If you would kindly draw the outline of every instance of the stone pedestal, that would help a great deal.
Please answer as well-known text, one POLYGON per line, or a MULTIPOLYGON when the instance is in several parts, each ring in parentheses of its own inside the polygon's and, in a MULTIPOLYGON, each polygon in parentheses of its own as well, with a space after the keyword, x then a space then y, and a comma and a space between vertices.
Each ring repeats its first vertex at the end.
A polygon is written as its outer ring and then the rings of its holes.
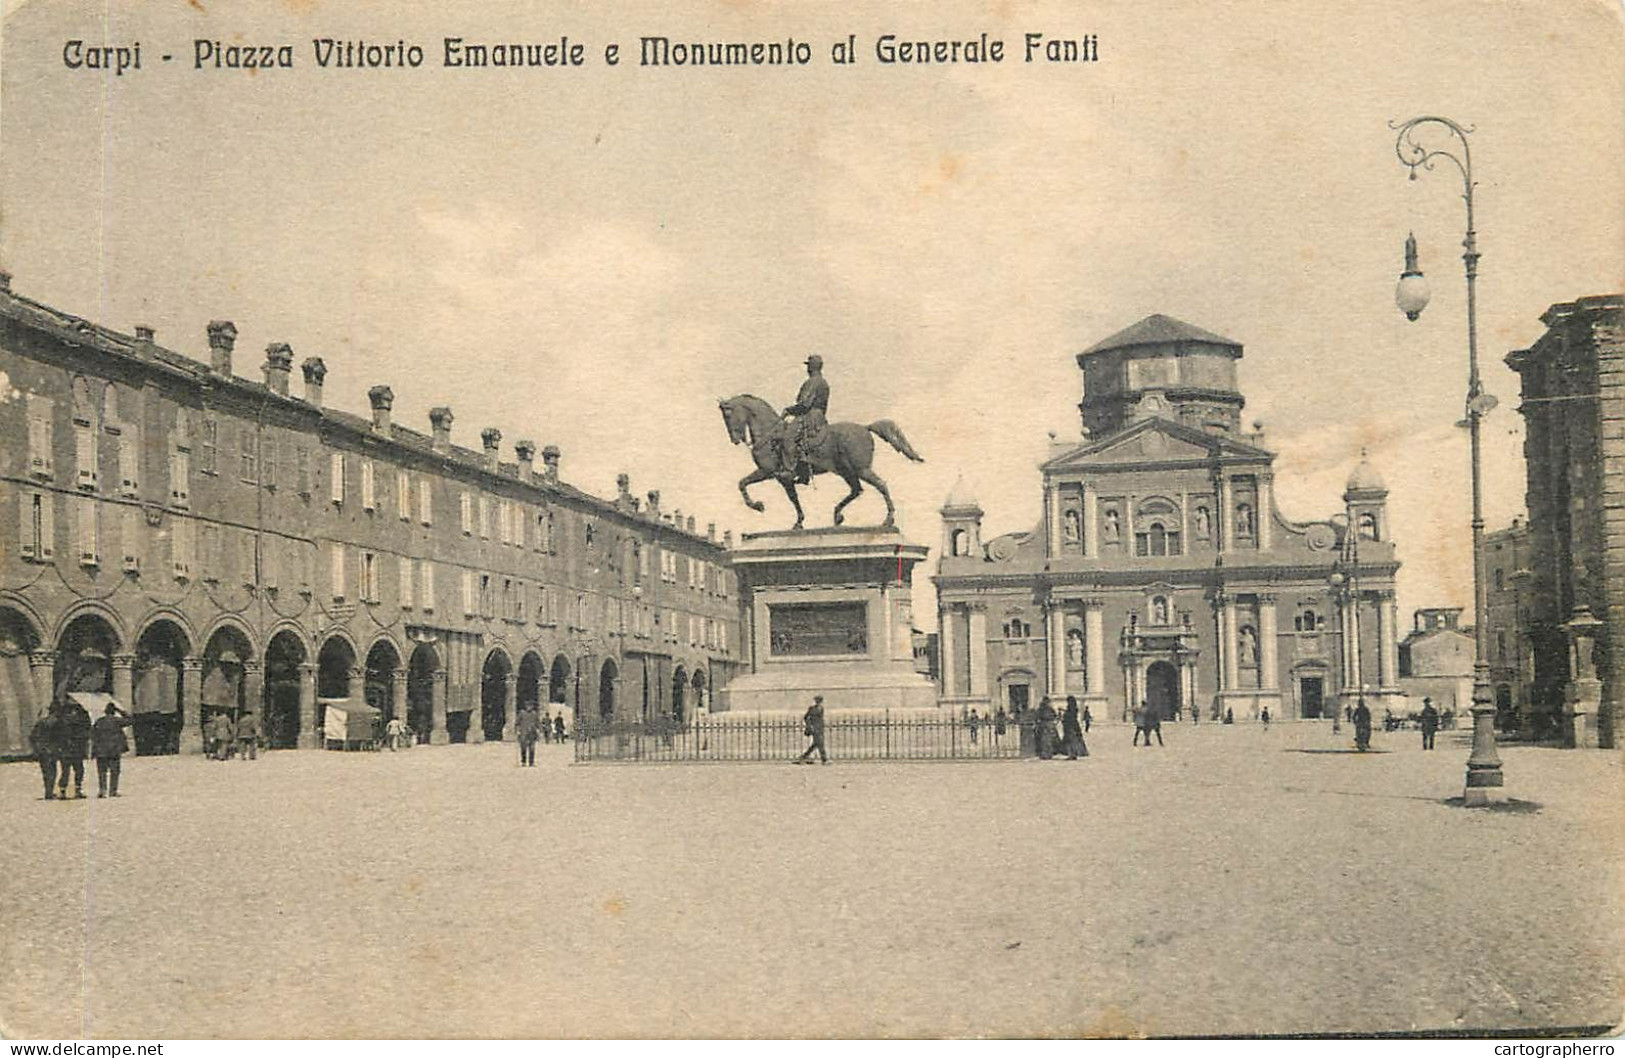
POLYGON ((911 576, 913 567, 927 556, 927 547, 908 543, 897 529, 832 528, 745 535, 732 556, 750 629, 750 671, 735 677, 715 696, 718 710, 803 712, 821 694, 826 710, 936 708, 937 684, 915 669, 913 658, 911 576))

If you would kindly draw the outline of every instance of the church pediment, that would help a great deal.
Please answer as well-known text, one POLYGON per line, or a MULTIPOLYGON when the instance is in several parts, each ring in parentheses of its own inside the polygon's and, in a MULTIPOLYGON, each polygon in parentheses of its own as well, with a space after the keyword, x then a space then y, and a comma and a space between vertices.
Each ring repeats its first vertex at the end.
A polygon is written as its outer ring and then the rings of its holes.
POLYGON ((1082 467, 1142 462, 1155 463, 1205 461, 1218 456, 1270 459, 1267 451, 1234 439, 1204 432, 1164 419, 1151 417, 1107 438, 1086 442, 1069 452, 1061 454, 1044 464, 1044 470, 1061 470, 1082 467))

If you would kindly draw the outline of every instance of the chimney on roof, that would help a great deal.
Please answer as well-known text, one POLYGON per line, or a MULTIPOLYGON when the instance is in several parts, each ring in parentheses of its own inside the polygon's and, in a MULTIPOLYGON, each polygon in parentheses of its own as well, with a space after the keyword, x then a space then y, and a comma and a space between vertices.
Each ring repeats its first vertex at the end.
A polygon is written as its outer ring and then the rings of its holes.
POLYGON ((232 375, 232 359, 237 330, 231 321, 217 320, 207 324, 207 338, 211 353, 211 372, 217 377, 229 379, 232 375))
POLYGON ((683 527, 683 517, 680 509, 673 509, 671 516, 673 526, 681 531, 683 527))
POLYGON ((132 352, 141 359, 147 360, 152 358, 155 339, 155 331, 150 325, 138 324, 134 326, 135 343, 132 352))
POLYGON ((651 489, 646 494, 648 514, 657 522, 660 518, 660 501, 661 495, 659 490, 651 489))
POLYGON ((266 360, 262 368, 266 387, 280 396, 288 397, 293 357, 291 347, 286 343, 271 343, 266 348, 266 360))
POLYGON ((696 530, 696 520, 694 516, 690 515, 686 521, 686 530, 690 535, 695 534, 696 530))
POLYGON ((559 475, 559 464, 561 456, 561 452, 558 446, 549 444, 543 448, 542 455, 545 469, 544 473, 547 480, 557 482, 559 475))
POLYGON ((723 547, 730 550, 733 546, 733 535, 731 530, 725 530, 722 539, 723 547))
POLYGON ((716 522, 709 522, 706 528, 706 537, 708 542, 715 543, 716 539, 716 522))
POLYGON ((445 406, 438 406, 430 409, 429 413, 432 429, 432 447, 436 452, 445 453, 449 451, 451 443, 451 430, 454 419, 452 408, 445 406))
POLYGON ((533 441, 523 439, 516 442, 514 447, 520 470, 520 479, 527 482, 531 481, 534 475, 534 463, 537 447, 533 441))
POLYGON ((10 293, 12 275, 8 271, 0 270, 0 292, 10 293))
POLYGON ((489 470, 495 472, 499 467, 499 447, 502 435, 500 430, 494 427, 486 427, 481 432, 484 466, 489 470))
POLYGON ((372 423, 374 431, 386 437, 390 436, 391 417, 394 395, 392 389, 386 385, 375 385, 368 390, 368 397, 372 412, 372 423))
POLYGON ((308 357, 302 362, 301 367, 305 385, 305 401, 313 407, 319 409, 323 408, 323 385, 327 371, 324 361, 319 357, 308 357))

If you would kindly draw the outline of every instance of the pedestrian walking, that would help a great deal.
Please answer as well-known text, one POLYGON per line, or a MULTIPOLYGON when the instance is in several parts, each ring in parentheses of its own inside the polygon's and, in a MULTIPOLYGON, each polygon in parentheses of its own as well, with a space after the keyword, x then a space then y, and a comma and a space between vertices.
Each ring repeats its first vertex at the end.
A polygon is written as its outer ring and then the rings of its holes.
POLYGON ((257 749, 260 736, 260 725, 257 713, 253 710, 246 710, 238 720, 234 730, 237 752, 242 760, 257 760, 257 749))
POLYGON ((969 734, 969 738, 972 745, 978 744, 979 739, 979 732, 982 721, 977 712, 976 709, 972 708, 967 719, 967 725, 969 734))
POLYGON ((1148 703, 1142 703, 1142 714, 1146 727, 1145 746, 1149 748, 1151 735, 1155 733, 1159 747, 1164 745, 1161 733, 1161 720, 1160 709, 1150 707, 1148 703))
POLYGON ((1355 730, 1356 747, 1361 753, 1369 749, 1371 738, 1371 714, 1362 697, 1352 712, 1352 719, 1355 730))
POLYGON ((405 725, 400 717, 392 717, 386 725, 386 742, 390 751, 395 753, 403 741, 405 725))
POLYGON ((62 734, 62 721, 54 702, 37 717, 29 736, 32 750, 40 769, 43 782, 45 800, 53 800, 62 734))
POLYGON ((1082 713, 1082 723, 1084 734, 1088 733, 1092 724, 1092 715, 1088 706, 1084 705, 1082 713))
POLYGON ((1075 760, 1081 757, 1088 757, 1088 752, 1085 741, 1076 698, 1069 695, 1062 720, 1063 744, 1069 759, 1075 760))
POLYGON ((130 749, 124 729, 133 722, 128 715, 110 700, 105 707, 103 716, 96 719, 91 728, 91 750, 95 761, 99 798, 118 797, 122 755, 130 749))
POLYGON ((825 730, 825 722, 822 696, 815 696, 813 703, 804 714, 804 733, 811 741, 796 763, 808 763, 815 750, 819 755, 822 764, 828 765, 829 761, 824 742, 825 730))
POLYGON ((210 755, 212 759, 222 761, 227 760, 234 733, 234 725, 229 712, 221 711, 215 713, 209 724, 208 731, 210 743, 210 755))
POLYGON ((544 744, 551 743, 553 738, 553 731, 551 714, 543 711, 540 715, 540 721, 539 726, 541 739, 544 744))
POLYGON ((554 719, 554 728, 555 740, 562 744, 566 739, 565 719, 561 711, 554 719))
POLYGON ((539 736, 539 719, 537 711, 531 708, 526 708, 519 711, 517 723, 517 736, 520 752, 520 763, 522 767, 534 767, 536 742, 539 736))
MULTIPOLYGON (((1131 717, 1134 728, 1133 746, 1139 746, 1141 736, 1146 733, 1144 711, 1140 706, 1134 706, 1131 717)), ((1149 745, 1149 738, 1147 734, 1146 740, 1149 745)))
POLYGON ((1006 733, 1008 720, 1007 715, 1002 705, 996 712, 994 718, 994 733, 996 738, 1002 738, 1006 733))
POLYGON ((1261 720, 1265 733, 1269 730, 1271 719, 1269 711, 1267 707, 1263 707, 1261 714, 1261 720))
POLYGON ((1225 710, 1222 723, 1226 725, 1232 725, 1234 722, 1233 709, 1228 706, 1225 710))
POLYGON ((1423 708, 1420 715, 1420 724, 1422 736, 1422 746, 1424 750, 1434 750, 1435 736, 1439 726, 1439 714, 1432 704, 1431 698, 1423 697, 1423 708))

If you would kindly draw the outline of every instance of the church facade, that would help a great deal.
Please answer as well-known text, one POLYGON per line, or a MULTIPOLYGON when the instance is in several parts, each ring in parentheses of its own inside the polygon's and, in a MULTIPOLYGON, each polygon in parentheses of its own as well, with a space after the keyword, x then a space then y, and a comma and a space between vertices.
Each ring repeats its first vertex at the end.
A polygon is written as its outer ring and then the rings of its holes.
POLYGON ((1274 504, 1274 459, 1259 428, 1240 428, 1245 399, 1236 382, 1242 344, 1165 316, 1151 316, 1076 356, 1083 374, 1082 437, 1053 445, 1042 465, 1043 515, 1036 528, 984 538, 982 508, 961 482, 944 504, 942 549, 935 578, 939 601, 941 692, 945 708, 1019 713, 1043 700, 1075 696, 1099 721, 1126 720, 1139 702, 1172 719, 1198 710, 1203 719, 1320 718, 1352 706, 1362 692, 1373 713, 1404 706, 1399 683, 1395 578, 1399 565, 1388 522, 1386 486, 1364 459, 1348 479, 1342 513, 1300 523, 1285 519, 1274 504))

